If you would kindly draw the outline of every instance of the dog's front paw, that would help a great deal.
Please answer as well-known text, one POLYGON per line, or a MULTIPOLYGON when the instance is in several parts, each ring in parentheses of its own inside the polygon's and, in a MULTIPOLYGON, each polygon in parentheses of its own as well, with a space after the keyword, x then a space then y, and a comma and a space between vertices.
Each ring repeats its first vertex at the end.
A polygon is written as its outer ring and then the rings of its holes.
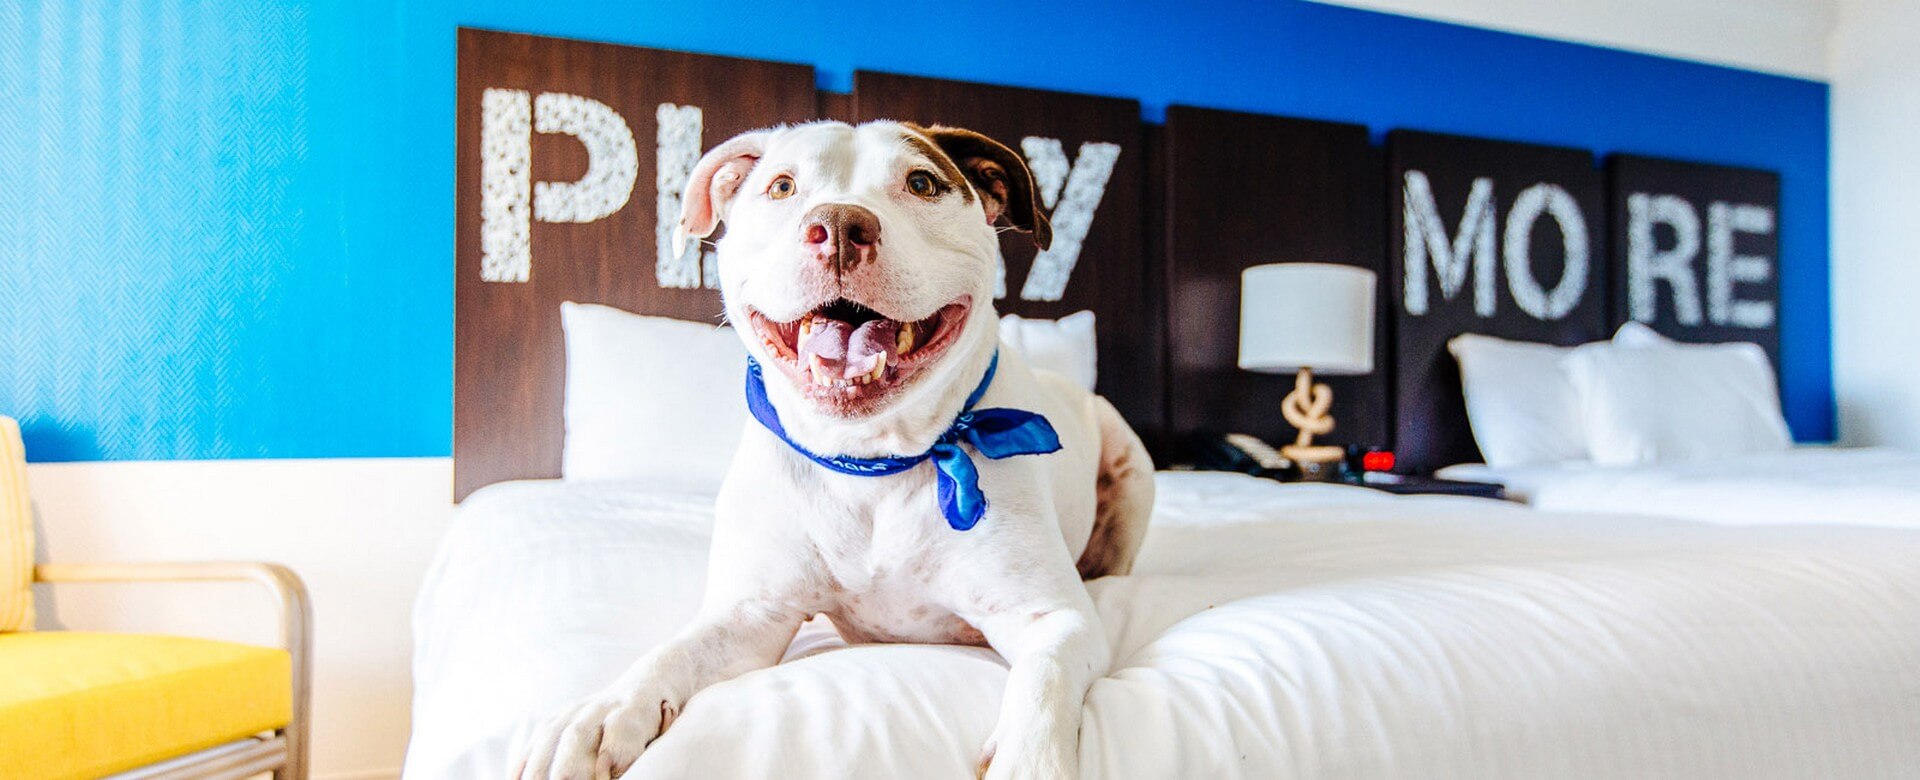
POLYGON ((663 731, 677 714, 677 707, 665 697, 603 694, 578 705, 570 712, 551 720, 534 732, 512 777, 517 780, 610 780, 627 771, 649 743, 663 731))
POLYGON ((995 731, 984 748, 976 770, 977 777, 987 780, 1078 780, 1078 755, 1077 734, 1070 732, 1061 735, 1057 729, 1041 728, 1009 729, 1004 722, 995 731))

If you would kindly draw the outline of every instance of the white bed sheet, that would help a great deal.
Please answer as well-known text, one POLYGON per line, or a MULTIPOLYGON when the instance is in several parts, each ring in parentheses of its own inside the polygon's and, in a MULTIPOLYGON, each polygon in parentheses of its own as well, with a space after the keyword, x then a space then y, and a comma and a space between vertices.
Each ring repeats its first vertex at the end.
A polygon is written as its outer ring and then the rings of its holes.
POLYGON ((1593 512, 1658 515, 1727 524, 1844 524, 1920 528, 1920 453, 1874 448, 1843 448, 1808 446, 1785 451, 1730 458, 1627 466, 1600 466, 1582 462, 1495 469, 1483 464, 1456 465, 1439 470, 1442 477, 1502 483, 1508 487, 1508 497, 1547 511, 1593 512))
MULTIPOLYGON (((1087 700, 1082 752, 1086 778, 1270 778, 1897 777, 1920 764, 1920 532, 1855 528, 1725 528, 1644 518, 1556 515, 1474 498, 1394 498, 1354 487, 1290 486, 1225 474, 1162 474, 1156 519, 1135 574, 1092 584, 1118 655, 1113 673, 1095 684, 1087 700)), ((706 500, 623 487, 524 483, 491 488, 468 499, 422 592, 416 615, 416 723, 406 771, 409 779, 498 777, 531 723, 594 691, 690 615, 704 567, 706 500)), ((699 693, 628 777, 971 778, 975 753, 992 728, 1006 669, 987 649, 916 646, 842 646, 836 637, 810 627, 783 663, 699 693)))

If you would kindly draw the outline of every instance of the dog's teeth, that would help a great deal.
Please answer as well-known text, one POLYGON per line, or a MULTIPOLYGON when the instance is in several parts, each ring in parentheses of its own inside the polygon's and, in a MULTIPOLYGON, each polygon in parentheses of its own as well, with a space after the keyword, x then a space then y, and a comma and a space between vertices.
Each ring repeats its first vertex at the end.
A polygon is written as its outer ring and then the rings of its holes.
POLYGON ((802 318, 799 325, 798 332, 799 339, 803 342, 811 335, 815 314, 809 313, 802 318))
POLYGON ((810 370, 815 384, 824 386, 832 384, 832 379, 822 357, 813 354, 810 359, 810 370))
POLYGON ((910 352, 915 345, 915 323, 905 323, 900 327, 897 338, 896 350, 898 354, 904 355, 910 352))

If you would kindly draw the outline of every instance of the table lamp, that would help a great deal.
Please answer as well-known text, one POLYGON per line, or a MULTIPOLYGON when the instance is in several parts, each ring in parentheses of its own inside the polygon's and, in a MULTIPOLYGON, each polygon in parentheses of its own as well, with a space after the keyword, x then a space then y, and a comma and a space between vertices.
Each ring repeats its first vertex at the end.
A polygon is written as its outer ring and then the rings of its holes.
POLYGON ((1313 437, 1333 431, 1332 392, 1327 385, 1314 383, 1314 371, 1326 375, 1361 375, 1373 372, 1375 305, 1375 273, 1361 267, 1324 263, 1286 263, 1252 266, 1243 270, 1238 361, 1240 369, 1266 373, 1296 372, 1295 389, 1282 400, 1283 417, 1299 431, 1295 443, 1280 450, 1308 476, 1328 476, 1345 455, 1340 446, 1313 446, 1313 437))

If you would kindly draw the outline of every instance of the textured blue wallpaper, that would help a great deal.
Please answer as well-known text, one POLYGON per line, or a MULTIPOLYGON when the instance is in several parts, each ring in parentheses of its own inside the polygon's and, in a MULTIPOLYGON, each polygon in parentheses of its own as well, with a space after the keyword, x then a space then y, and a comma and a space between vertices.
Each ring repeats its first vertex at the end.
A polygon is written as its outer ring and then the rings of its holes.
POLYGON ((1219 0, 1163 5, 976 3, 938 15, 894 2, 521 2, 366 0, 201 3, 178 0, 0 2, 0 412, 21 417, 36 460, 446 455, 450 450, 455 26, 467 25, 815 64, 824 87, 847 89, 854 67, 1141 98, 1153 120, 1172 102, 1423 129, 1770 168, 1782 171, 1783 378, 1789 419, 1803 440, 1833 436, 1828 285, 1828 89, 1824 84, 1288 0, 1219 0))

